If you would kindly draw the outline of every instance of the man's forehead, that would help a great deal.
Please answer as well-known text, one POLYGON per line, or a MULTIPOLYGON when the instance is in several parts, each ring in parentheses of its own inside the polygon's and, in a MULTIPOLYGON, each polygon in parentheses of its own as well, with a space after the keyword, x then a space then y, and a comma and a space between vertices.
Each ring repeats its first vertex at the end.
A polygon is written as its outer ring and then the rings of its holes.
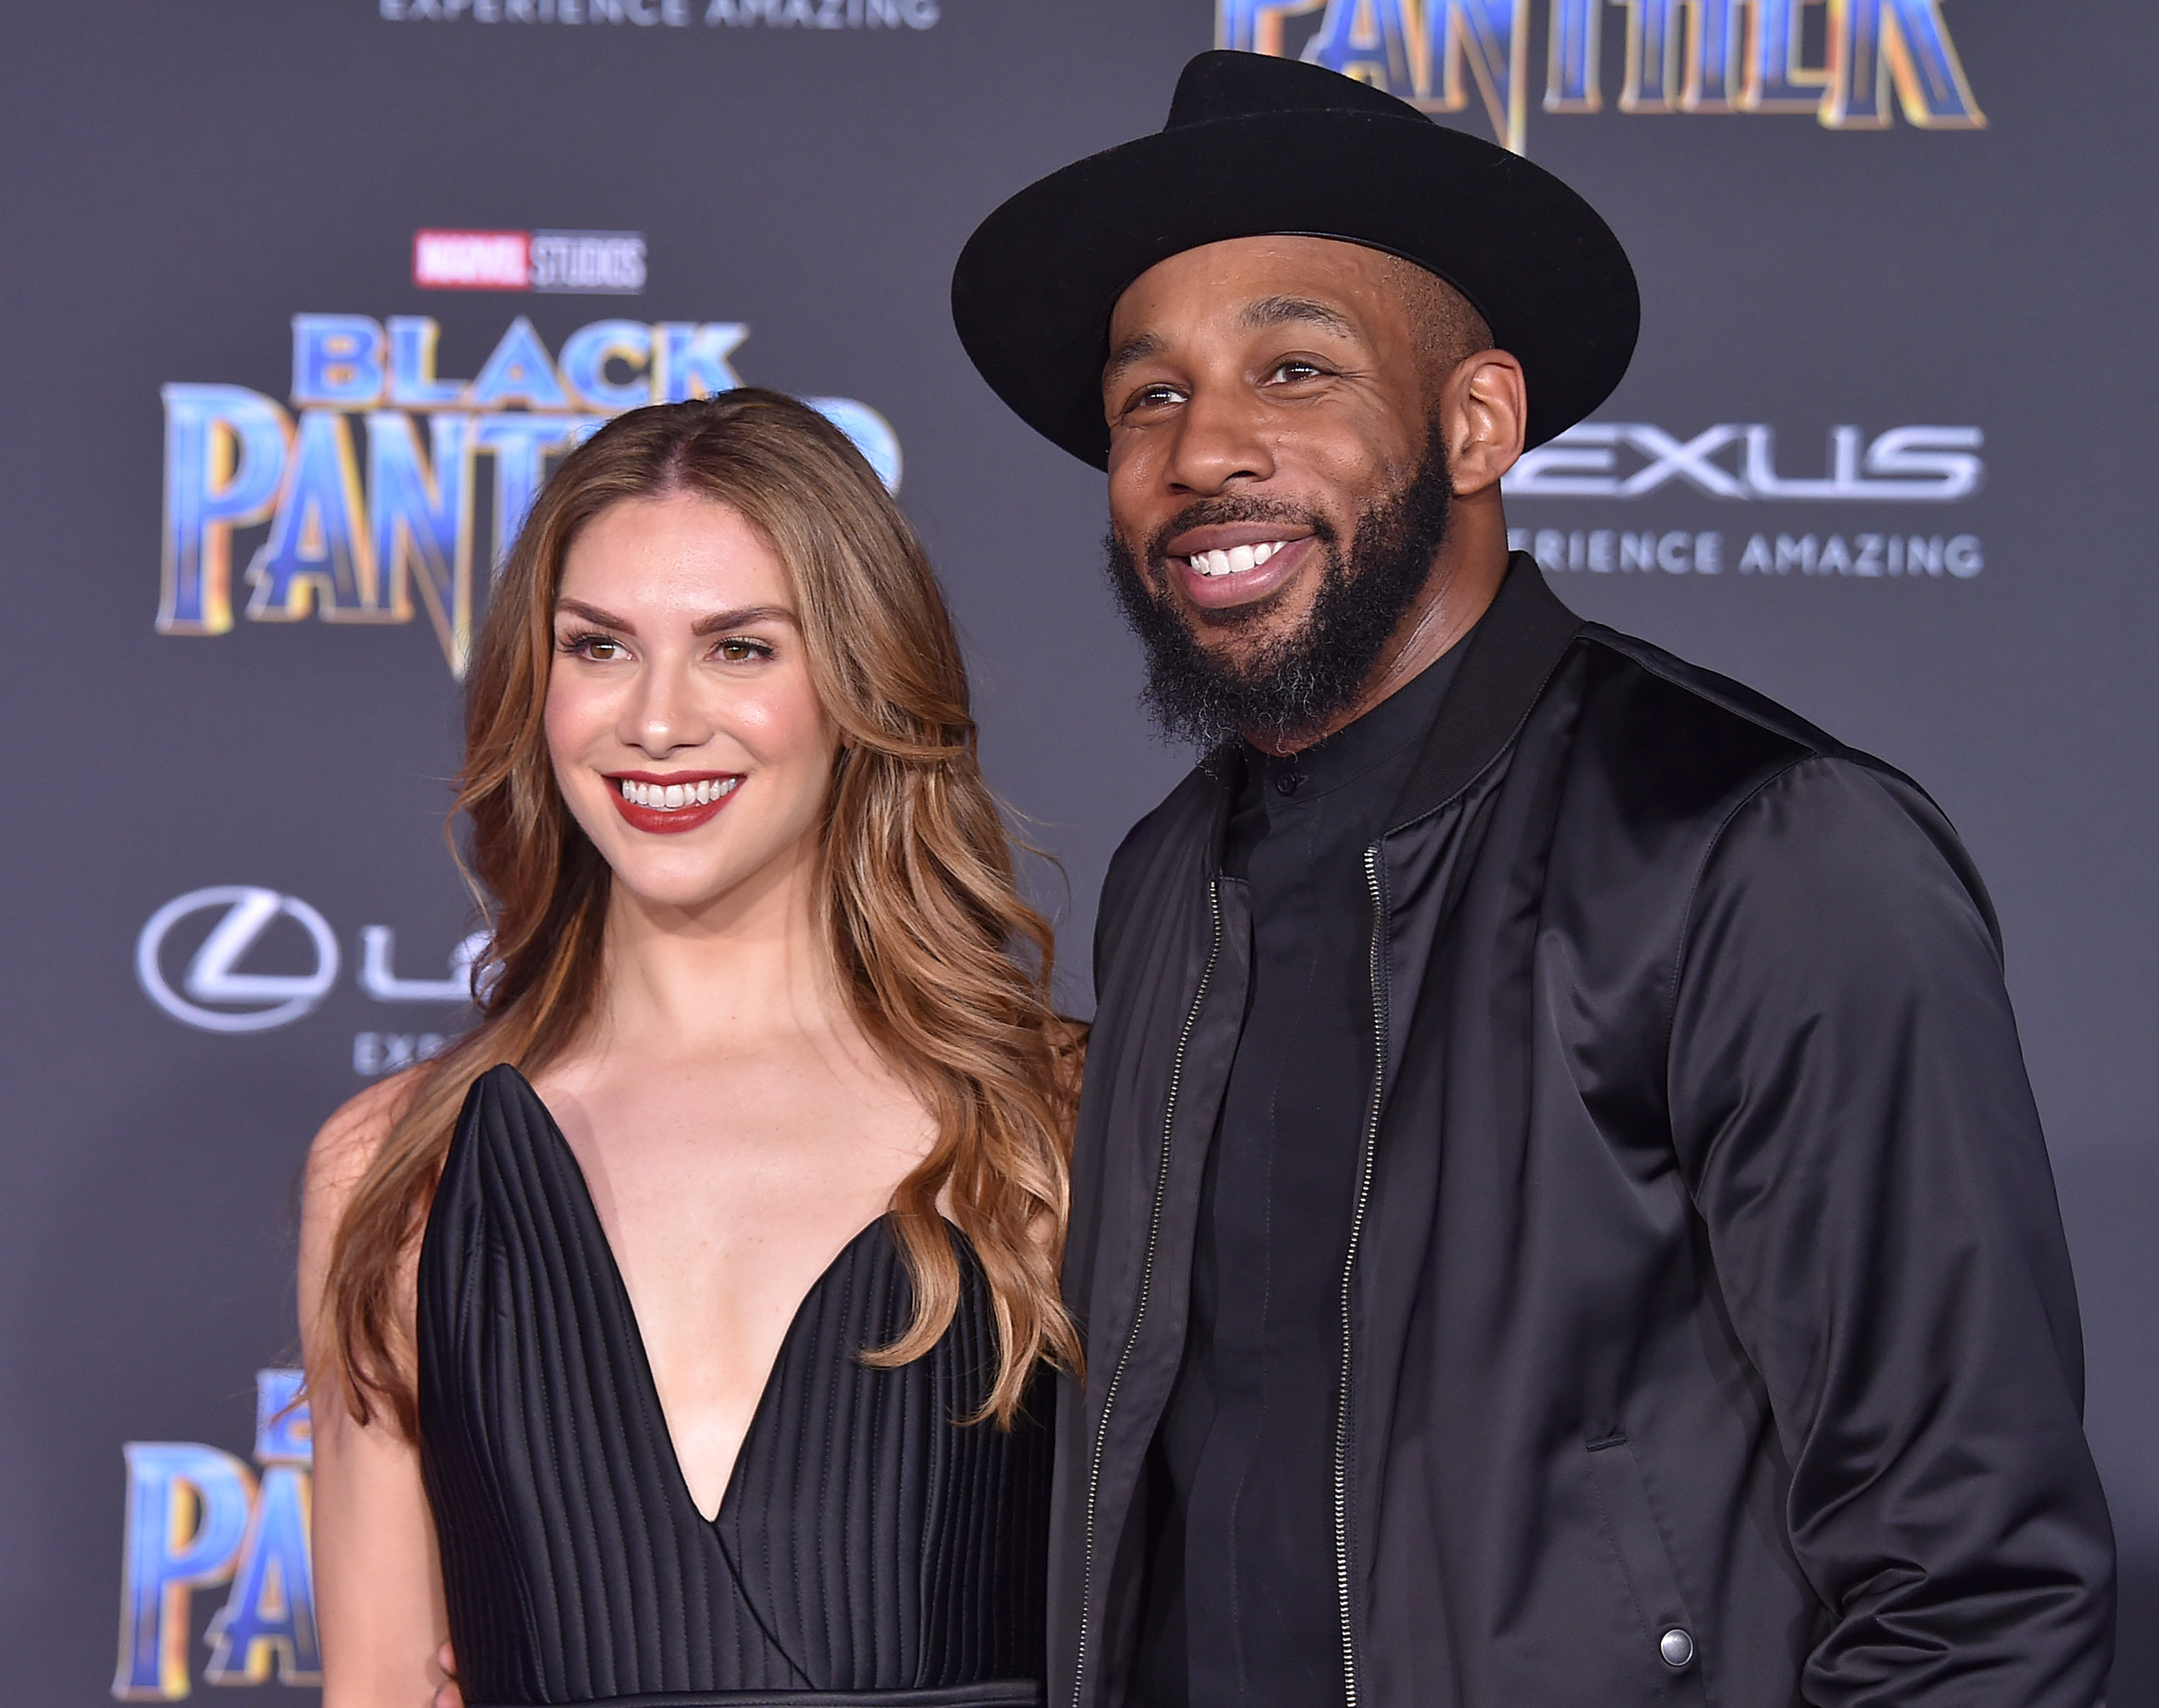
POLYGON ((1369 247, 1334 239, 1297 235, 1270 235, 1227 240, 1181 251, 1151 267, 1125 288, 1112 310, 1112 323, 1177 309, 1253 317, 1248 323, 1266 323, 1267 313, 1254 306, 1278 300, 1318 303, 1353 313, 1364 301, 1398 300, 1402 293, 1395 274, 1405 264, 1369 247))
POLYGON ((1250 333, 1295 323, 1344 337, 1368 336, 1377 321, 1390 320, 1406 310, 1406 293, 1396 273, 1406 265, 1364 246, 1316 237, 1271 236, 1229 240, 1178 253, 1152 267, 1123 291, 1112 310, 1110 334, 1111 369, 1159 349, 1180 330, 1199 328, 1250 333))

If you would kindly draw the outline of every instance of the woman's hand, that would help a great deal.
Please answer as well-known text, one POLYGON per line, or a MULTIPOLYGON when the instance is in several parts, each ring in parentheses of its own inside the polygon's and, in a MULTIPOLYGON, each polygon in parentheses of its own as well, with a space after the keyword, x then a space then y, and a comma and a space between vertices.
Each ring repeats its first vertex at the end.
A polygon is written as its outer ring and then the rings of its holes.
POLYGON ((464 1708, 464 1700, 457 1676, 453 1651, 451 1643, 444 1642, 436 1653, 436 1663, 445 1676, 433 1699, 432 1708, 464 1708))

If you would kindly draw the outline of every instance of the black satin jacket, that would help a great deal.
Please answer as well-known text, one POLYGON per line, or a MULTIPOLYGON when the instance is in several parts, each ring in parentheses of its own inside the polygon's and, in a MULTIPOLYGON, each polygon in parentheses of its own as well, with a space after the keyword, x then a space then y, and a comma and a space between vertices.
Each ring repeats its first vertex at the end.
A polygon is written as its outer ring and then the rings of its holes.
MULTIPOLYGON (((1344 1260, 1342 1418, 1333 1493, 1345 1677, 1351 1708, 1628 1708, 1628 1705, 2089 1705, 2100 1699, 2112 1652, 2114 1557, 2107 1512, 2082 1431, 2081 1331, 2048 1165, 2006 992, 1991 907, 1950 826, 1914 784, 1744 689, 1571 614, 1520 553, 1468 651, 1390 831, 1364 857, 1371 903, 1372 1065, 1354 1233, 1344 1260)), ((1049 1611, 1052 1708, 1131 1703, 1150 1498, 1144 1459, 1181 1359, 1199 1177, 1243 1014, 1250 934, 1243 888, 1219 868, 1229 793, 1204 764, 1126 839, 1104 886, 1095 955, 1098 1003, 1076 1146, 1066 1289, 1090 1349, 1085 1390, 1065 1383, 1059 1408, 1049 1611)))

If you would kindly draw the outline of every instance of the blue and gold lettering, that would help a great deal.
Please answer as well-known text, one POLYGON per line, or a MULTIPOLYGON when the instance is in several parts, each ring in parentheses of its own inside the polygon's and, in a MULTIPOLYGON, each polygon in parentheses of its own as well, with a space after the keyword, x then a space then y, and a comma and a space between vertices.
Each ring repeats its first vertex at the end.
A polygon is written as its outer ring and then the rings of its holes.
POLYGON ((368 443, 368 505, 372 553, 389 610, 402 621, 412 614, 410 587, 416 580, 453 675, 462 679, 469 651, 473 619, 471 417, 443 411, 429 418, 432 457, 422 453, 413 417, 400 411, 384 410, 366 417, 368 443))
POLYGON ((1419 39, 1415 0, 1330 0, 1325 16, 1304 54, 1308 60, 1369 83, 1403 100, 1416 100, 1429 84, 1412 60, 1424 45, 1419 39))
MULTIPOLYGON (((1748 0, 1609 0, 1629 13, 1621 110, 1631 112, 1723 112, 1733 111, 1741 81, 1737 49, 1744 36, 1742 8, 1748 0)), ((1584 113, 1601 111, 1601 28, 1605 0, 1551 0, 1545 110, 1555 113, 1584 113)))
POLYGON ((254 1479, 246 1465, 228 1452, 196 1443, 134 1442, 122 1448, 127 1469, 127 1516, 123 1558, 119 1655, 112 1695, 122 1700, 177 1700, 189 1694, 186 1661, 193 1592, 224 1582, 230 1576, 247 1533, 255 1494, 254 1479))
POLYGON ((1548 63, 1544 109, 1554 113, 1588 113, 1601 111, 1601 22, 1604 0, 1552 0, 1548 40, 1548 63))
POLYGON ((467 391, 467 402, 478 410, 500 410, 514 403, 534 410, 566 411, 572 407, 548 352, 528 318, 520 315, 513 322, 467 391))
POLYGON ((1752 16, 1749 49, 1745 58, 1739 105, 1747 112, 1820 112, 1830 80, 1826 68, 1804 65, 1802 48, 1805 7, 1824 3, 1824 0, 1747 0, 1752 16))
POLYGON ((397 614, 382 607, 371 541, 365 526, 359 476, 344 416, 325 410, 303 411, 290 458, 287 479, 267 541, 247 571, 252 592, 247 613, 255 620, 295 621, 316 611, 329 620, 367 621, 398 620, 397 614))
POLYGON ((567 383, 588 406, 610 413, 624 411, 654 401, 654 388, 649 375, 654 346, 653 328, 642 323, 624 320, 604 320, 580 328, 564 344, 560 364, 567 383), (609 379, 607 370, 610 360, 619 361, 633 373, 646 375, 622 382, 609 379))
MULTIPOLYGON (((742 323, 595 321, 570 334, 557 362, 528 318, 515 318, 471 382, 437 375, 438 323, 428 316, 293 316, 293 411, 251 391, 225 386, 168 386, 163 391, 167 423, 163 587, 156 626, 162 633, 214 634, 231 630, 233 530, 267 521, 267 535, 246 566, 251 619, 408 623, 424 604, 453 675, 464 673, 487 578, 476 573, 480 454, 494 458, 492 548, 498 562, 510 551, 555 458, 629 408, 717 396, 742 384, 730 359, 749 331, 742 323)), ((848 433, 888 485, 897 488, 902 465, 898 437, 878 411, 851 398, 806 399, 848 433)), ((1418 0, 1371 0, 1394 8, 1393 17, 1422 26, 1418 0)), ((243 1643, 233 1648, 235 1675, 257 1664, 243 1643)))
POLYGON ((1469 103, 1468 80, 1473 79, 1499 140, 1513 152, 1520 153, 1525 146, 1529 0, 1424 0, 1426 36, 1424 55, 1432 86, 1421 105, 1445 112, 1465 110, 1469 103))
POLYGON ((1222 0, 1218 16, 1216 45, 1219 48, 1284 56, 1283 26, 1285 19, 1318 12, 1329 0, 1222 0))
MULTIPOLYGON (((1512 151, 1521 152, 1525 137, 1530 0, 1327 0, 1326 10, 1303 57, 1369 81, 1428 111, 1466 111, 1473 81, 1499 140, 1512 151)), ((1319 9, 1318 0, 1272 4, 1266 0, 1219 0, 1217 45, 1280 55, 1286 52, 1285 21, 1319 9)), ((1555 0, 1555 86, 1587 101, 1594 96, 1593 54, 1581 51, 1597 28, 1593 8, 1586 0, 1555 0), (1577 56, 1562 77, 1559 70, 1563 28, 1572 28, 1565 51, 1577 56)))
POLYGON ((1890 125, 1889 98, 1892 84, 1908 122, 1926 128, 1975 129, 1985 126, 1935 0, 1829 0, 1829 96, 1822 108, 1822 123, 1832 128, 1880 128, 1890 125))
POLYGON ((495 467, 494 535, 498 561, 506 557, 545 478, 546 458, 570 448, 580 418, 508 414, 484 418, 475 424, 474 448, 494 454, 495 467))
POLYGON ((382 327, 371 318, 359 315, 302 315, 294 316, 292 401, 295 406, 318 406, 339 408, 366 408, 381 401, 385 385, 382 327))
POLYGON ((250 390, 231 386, 168 385, 162 388, 166 423, 161 598, 155 629, 164 634, 215 634, 230 631, 233 623, 230 594, 231 530, 259 522, 269 515, 283 479, 292 431, 289 417, 277 402, 250 390))
POLYGON ((727 359, 748 335, 748 326, 733 323, 662 323, 655 329, 657 334, 651 400, 659 402, 677 402, 713 396, 738 387, 742 383, 727 359))
POLYGON ((1676 108, 1680 75, 1680 50, 1686 33, 1685 0, 1620 0, 1628 13, 1624 80, 1618 104, 1623 112, 1670 111, 1676 108))
MULTIPOLYGON (((1985 125, 1937 0, 1550 0, 1544 111, 1557 114, 1601 111, 1603 14, 1608 3, 1628 13, 1620 110, 1632 113, 1809 113, 1829 128, 1879 128, 1892 122, 1892 100, 1914 126, 1972 130, 1985 125)), ((1529 0, 1218 0, 1216 45, 1280 55, 1293 53, 1287 22, 1320 12, 1301 57, 1375 85, 1431 111, 1459 111, 1469 106, 1473 82, 1500 141, 1517 153, 1525 146, 1529 0)))
POLYGON ((1742 0, 1692 0, 1690 31, 1680 99, 1680 109, 1689 112, 1723 113, 1733 111, 1743 82, 1740 47, 1743 39, 1742 0))
POLYGON ((455 405, 463 395, 465 381, 437 380, 435 374, 439 328, 432 318, 400 316, 389 318, 390 362, 389 402, 394 406, 426 409, 455 405))
POLYGON ((888 422, 876 410, 856 400, 836 397, 808 397, 802 400, 846 433, 890 492, 898 493, 902 478, 902 458, 898 437, 888 422))
POLYGON ((320 1685, 321 1670, 310 1559, 310 1479, 308 1472, 290 1464, 273 1464, 265 1469, 228 1600, 211 1621, 206 1634, 212 1651, 203 1675, 212 1685, 264 1684, 275 1674, 286 1685, 320 1685))
POLYGON ((256 1431, 252 1455, 260 1465, 312 1465, 312 1433, 310 1412, 306 1400, 304 1373, 296 1368, 277 1368, 257 1371, 256 1431))

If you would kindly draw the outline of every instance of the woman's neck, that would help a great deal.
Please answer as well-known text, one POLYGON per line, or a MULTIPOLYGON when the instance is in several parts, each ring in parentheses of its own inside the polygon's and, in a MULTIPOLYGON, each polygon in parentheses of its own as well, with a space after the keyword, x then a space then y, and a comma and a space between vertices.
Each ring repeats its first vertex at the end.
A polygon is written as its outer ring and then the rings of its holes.
POLYGON ((617 1048, 634 1038, 637 1054, 700 1051, 722 1039, 738 1047, 760 1034, 831 1032, 836 1025, 851 1029, 816 911, 816 852, 813 847, 752 877, 696 910, 655 905, 616 885, 610 897, 602 988, 595 1014, 606 1048, 617 1048))

